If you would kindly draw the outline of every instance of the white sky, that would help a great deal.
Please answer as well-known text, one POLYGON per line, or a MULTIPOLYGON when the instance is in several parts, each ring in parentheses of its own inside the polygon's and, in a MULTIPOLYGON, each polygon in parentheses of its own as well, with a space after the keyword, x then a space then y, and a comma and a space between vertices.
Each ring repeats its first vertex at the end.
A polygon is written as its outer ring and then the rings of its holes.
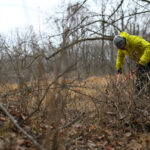
MULTIPOLYGON (((43 27, 44 29, 42 22, 43 24, 44 19, 49 16, 54 15, 54 12, 56 12, 58 7, 66 4, 70 1, 71 2, 83 2, 83 0, 0 0, 0 33, 10 33, 8 32, 13 31, 17 28, 19 28, 23 29, 28 25, 33 25, 34 29, 38 31, 40 25, 40 29, 42 33, 43 27)), ((88 2, 92 2, 92 0, 88 0, 88 2)))
POLYGON ((0 0, 0 33, 7 33, 17 28, 17 27, 21 28, 21 27, 23 28, 28 25, 33 25, 36 30, 39 29, 39 23, 41 28, 42 28, 42 21, 46 15, 46 14, 51 13, 51 14, 55 12, 53 11, 56 11, 57 7, 62 1, 63 0, 0 0))

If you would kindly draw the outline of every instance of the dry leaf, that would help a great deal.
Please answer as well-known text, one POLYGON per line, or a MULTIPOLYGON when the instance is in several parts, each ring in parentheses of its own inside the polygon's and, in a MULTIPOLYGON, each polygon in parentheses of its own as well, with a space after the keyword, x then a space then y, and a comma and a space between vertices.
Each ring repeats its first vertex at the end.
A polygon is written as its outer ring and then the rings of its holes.
POLYGON ((126 134, 125 132, 125 137, 127 138, 131 136, 133 134, 131 132, 127 132, 126 134))
POLYGON ((108 145, 107 148, 107 150, 115 150, 115 149, 112 145, 108 145))
POLYGON ((0 117, 0 121, 5 121, 8 120, 4 117, 0 117))
POLYGON ((97 141, 96 146, 101 147, 105 147, 106 146, 108 142, 106 140, 104 141, 98 142, 97 141))
POLYGON ((138 143, 137 142, 136 140, 132 140, 130 144, 129 145, 130 148, 132 148, 132 150, 142 150, 142 145, 138 143))
POLYGON ((95 130, 95 125, 94 127, 93 125, 89 127, 89 132, 91 132, 94 128, 95 130))

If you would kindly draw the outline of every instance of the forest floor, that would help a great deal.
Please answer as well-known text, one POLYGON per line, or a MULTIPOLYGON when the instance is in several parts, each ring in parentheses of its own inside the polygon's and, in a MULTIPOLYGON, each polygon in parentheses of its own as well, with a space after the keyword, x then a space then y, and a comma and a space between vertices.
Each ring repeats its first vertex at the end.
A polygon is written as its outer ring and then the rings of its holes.
MULTIPOLYGON (((64 140, 59 143, 60 147, 58 150, 150 150, 150 120, 149 107, 147 104, 147 97, 143 98, 139 105, 135 109, 135 106, 132 89, 132 84, 127 83, 126 86, 120 87, 118 90, 114 85, 115 81, 108 76, 107 78, 94 76, 84 80, 71 82, 66 83, 70 89, 67 93, 67 99, 65 103, 60 121, 59 130, 59 136, 64 140)), ((4 99, 2 98, 1 102, 8 111, 17 121, 21 128, 34 138, 42 146, 46 135, 49 128, 54 128, 52 123, 47 121, 48 117, 46 110, 46 102, 42 103, 42 107, 36 113, 23 123, 21 124, 29 115, 36 108, 30 104, 28 105, 28 109, 25 111, 22 107, 18 101, 10 102, 17 97, 16 95, 7 95, 8 99, 4 99)), ((36 146, 34 145, 32 141, 28 138, 18 129, 15 126, 10 120, 10 119, 1 109, 0 114, 0 150, 37 150, 36 146)), ((14 85, 14 89, 18 87, 14 85)))

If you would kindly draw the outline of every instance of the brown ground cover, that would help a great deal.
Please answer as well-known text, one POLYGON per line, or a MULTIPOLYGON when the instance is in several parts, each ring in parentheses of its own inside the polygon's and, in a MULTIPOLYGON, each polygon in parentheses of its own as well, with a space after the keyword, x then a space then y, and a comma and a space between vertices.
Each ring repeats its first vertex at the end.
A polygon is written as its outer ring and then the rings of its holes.
MULTIPOLYGON (((62 79, 50 87, 48 92, 42 101, 41 106, 38 111, 22 124, 19 125, 31 135, 42 145, 50 128, 59 129, 59 138, 61 138, 57 144, 60 150, 73 150, 77 149, 94 150, 100 149, 113 150, 119 149, 121 150, 125 149, 138 150, 148 150, 150 146, 150 134, 149 111, 145 107, 138 110, 134 108, 133 102, 134 100, 132 96, 133 90, 132 82, 127 82, 126 86, 120 86, 119 90, 115 86, 116 78, 108 76, 103 77, 93 76, 83 80, 73 79, 62 79), (49 119, 48 112, 48 103, 51 99, 54 94, 55 98, 60 100, 61 105, 60 125, 54 128, 53 123, 47 120, 49 119)), ((29 89, 25 88, 20 91, 18 88, 17 84, 9 85, 0 85, 1 93, 1 101, 10 113, 18 122, 18 124, 25 120, 37 107, 41 99, 41 98, 51 81, 46 82, 42 82, 36 87, 36 83, 32 84, 27 84, 29 89), (15 103, 11 102, 15 100, 15 103)), ((28 139, 24 134, 19 131, 5 114, 0 110, 0 149, 7 150, 7 149, 20 150, 29 149, 33 150, 37 149, 31 140, 28 139)), ((143 98, 142 104, 146 104, 147 100, 143 98)))

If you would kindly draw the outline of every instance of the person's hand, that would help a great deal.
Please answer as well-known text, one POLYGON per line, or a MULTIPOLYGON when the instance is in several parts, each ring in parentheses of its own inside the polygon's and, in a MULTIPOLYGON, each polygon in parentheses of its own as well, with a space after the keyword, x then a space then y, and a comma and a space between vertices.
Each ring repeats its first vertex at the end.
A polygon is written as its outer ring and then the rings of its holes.
POLYGON ((121 68, 118 70, 117 71, 118 74, 122 74, 122 70, 121 68))

